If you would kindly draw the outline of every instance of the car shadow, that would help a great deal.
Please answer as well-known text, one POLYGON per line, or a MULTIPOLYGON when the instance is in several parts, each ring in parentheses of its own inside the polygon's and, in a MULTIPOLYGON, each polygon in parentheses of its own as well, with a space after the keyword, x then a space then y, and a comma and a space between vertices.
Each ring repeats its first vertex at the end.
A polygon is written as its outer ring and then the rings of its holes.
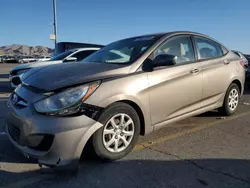
POLYGON ((37 169, 32 171, 20 172, 14 172, 10 170, 0 170, 0 187, 6 185, 10 184, 14 181, 21 181, 34 177, 41 179, 36 186, 33 181, 33 187, 58 187, 58 188, 71 187, 73 182, 74 185, 84 185, 84 187, 143 187, 153 188, 156 187, 171 187, 175 188, 186 187, 216 187, 220 188, 227 187, 250 187, 250 160, 230 159, 186 159, 184 160, 123 160, 110 163, 87 161, 81 162, 78 172, 74 177, 66 175, 66 173, 56 173, 49 170, 45 170, 37 169), (11 181, 2 181, 5 179, 11 179, 11 181))
MULTIPOLYGON (((171 160, 167 160, 161 155, 157 155, 151 160, 147 160, 147 154, 139 153, 140 159, 133 159, 139 155, 133 152, 125 159, 110 163, 100 161, 93 155, 93 151, 90 147, 85 150, 80 162, 78 173, 73 177, 66 172, 58 173, 51 169, 43 168, 39 168, 36 160, 29 159, 25 157, 11 144, 6 135, 0 134, 0 187, 21 181, 34 181, 39 180, 39 187, 59 187, 71 187, 72 181, 76 184, 83 185, 87 187, 147 187, 151 188, 158 187, 216 187, 220 188, 227 187, 250 187, 250 160, 230 159, 219 159, 215 153, 215 158, 205 159, 183 159, 167 154, 165 157, 168 158, 171 156, 171 160)), ((151 150, 147 152, 155 152, 151 150)))
POLYGON ((205 112, 205 113, 195 116, 196 117, 213 117, 218 118, 222 116, 220 112, 217 111, 219 110, 215 110, 213 111, 205 112))

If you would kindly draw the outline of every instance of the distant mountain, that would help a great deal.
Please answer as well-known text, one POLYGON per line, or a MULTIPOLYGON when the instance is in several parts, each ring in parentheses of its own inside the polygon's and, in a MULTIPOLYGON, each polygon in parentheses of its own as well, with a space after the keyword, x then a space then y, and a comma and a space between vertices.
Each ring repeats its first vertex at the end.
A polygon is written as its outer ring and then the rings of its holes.
POLYGON ((22 45, 12 44, 14 45, 9 45, 0 47, 1 54, 10 55, 16 55, 14 56, 21 55, 38 56, 44 56, 51 55, 52 53, 52 49, 47 47, 41 46, 32 46, 22 45))

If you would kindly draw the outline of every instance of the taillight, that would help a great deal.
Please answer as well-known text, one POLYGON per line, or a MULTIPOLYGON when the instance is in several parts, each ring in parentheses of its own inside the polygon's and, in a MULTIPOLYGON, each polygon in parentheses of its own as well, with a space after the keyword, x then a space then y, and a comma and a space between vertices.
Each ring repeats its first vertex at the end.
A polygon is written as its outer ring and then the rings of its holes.
POLYGON ((240 65, 244 68, 246 69, 246 65, 245 65, 244 61, 240 61, 240 65))

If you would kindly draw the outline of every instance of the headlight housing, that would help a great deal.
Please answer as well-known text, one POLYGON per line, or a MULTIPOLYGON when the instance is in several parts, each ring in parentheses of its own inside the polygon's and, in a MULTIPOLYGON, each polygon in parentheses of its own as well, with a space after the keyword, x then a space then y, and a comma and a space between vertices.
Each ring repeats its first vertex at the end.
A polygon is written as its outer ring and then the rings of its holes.
POLYGON ((59 93, 55 94, 35 103, 34 104, 35 109, 37 112, 46 114, 51 115, 67 115, 75 113, 78 111, 83 101, 87 99, 98 87, 100 85, 100 81, 96 81, 98 82, 93 82, 88 84, 72 88, 67 89, 59 93))

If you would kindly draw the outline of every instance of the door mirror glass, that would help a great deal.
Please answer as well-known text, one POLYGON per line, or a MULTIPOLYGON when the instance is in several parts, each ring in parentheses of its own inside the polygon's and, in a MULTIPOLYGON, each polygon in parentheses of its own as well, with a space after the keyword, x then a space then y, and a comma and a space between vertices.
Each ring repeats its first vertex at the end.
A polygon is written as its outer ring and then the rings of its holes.
POLYGON ((176 64, 177 56, 166 54, 162 54, 158 55, 154 58, 153 63, 153 67, 168 66, 172 66, 176 64))
POLYGON ((77 58, 75 57, 69 57, 65 59, 64 58, 63 62, 73 62, 77 61, 77 58))

